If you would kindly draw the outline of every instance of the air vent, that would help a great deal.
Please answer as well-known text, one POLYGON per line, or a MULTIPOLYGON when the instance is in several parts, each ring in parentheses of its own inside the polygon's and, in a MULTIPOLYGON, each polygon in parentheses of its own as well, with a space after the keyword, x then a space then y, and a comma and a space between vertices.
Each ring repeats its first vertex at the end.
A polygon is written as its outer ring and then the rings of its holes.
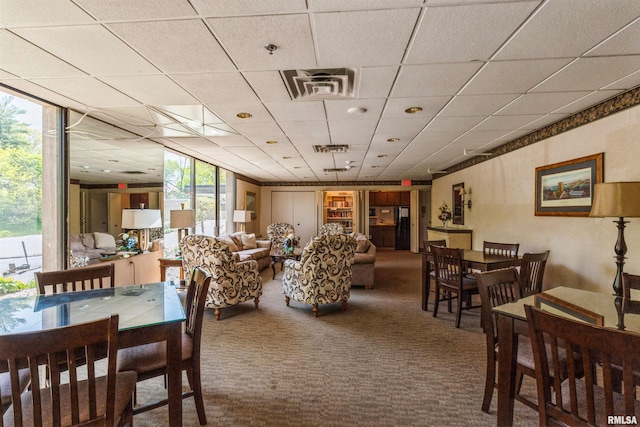
POLYGON ((348 152, 349 145, 314 145, 313 148, 316 153, 341 153, 348 152))
POLYGON ((356 70, 352 68, 335 68, 331 69, 288 70, 281 72, 288 89, 293 100, 343 99, 354 98, 356 89, 356 70))
POLYGON ((333 172, 344 172, 348 171, 348 168, 325 168, 322 170, 326 173, 333 172))
POLYGON ((145 172, 139 171, 123 171, 122 173, 124 174, 139 175, 145 174, 145 172))

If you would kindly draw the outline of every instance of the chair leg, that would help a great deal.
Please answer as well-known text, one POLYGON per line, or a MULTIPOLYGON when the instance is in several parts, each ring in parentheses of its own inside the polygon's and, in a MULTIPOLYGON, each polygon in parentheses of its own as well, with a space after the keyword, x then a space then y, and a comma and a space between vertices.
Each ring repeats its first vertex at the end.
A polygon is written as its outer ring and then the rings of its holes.
POLYGON ((289 306, 290 301, 290 297, 286 296, 285 297, 286 306, 289 306))
POLYGON ((254 300, 255 308, 257 309, 259 305, 259 299, 257 296, 254 300))
POLYGON ((430 275, 427 279, 425 294, 425 304, 424 302, 425 309, 428 309, 428 302, 430 294, 431 284, 431 277, 430 275))
POLYGON ((452 299, 453 301, 452 293, 447 291, 446 294, 446 295, 448 299, 448 312, 451 313, 452 313, 452 299))
POLYGON ((345 311, 347 310, 347 301, 343 301, 342 304, 342 310, 345 311))
POLYGON ((215 308, 215 317, 218 322, 220 319, 221 313, 221 309, 219 308, 215 308))
POLYGON ((462 308, 462 299, 463 301, 462 295, 458 294, 457 299, 457 306, 456 323, 455 327, 458 328, 459 328, 460 324, 462 308))
POLYGON ((207 423, 206 415, 204 405, 201 384, 201 379, 200 370, 198 366, 197 369, 193 369, 190 375, 187 375, 190 379, 191 390, 193 391, 193 395, 196 408, 200 424, 201 425, 206 425, 207 423))
POLYGON ((434 305, 433 314, 432 314, 434 318, 437 317, 438 307, 439 309, 440 296, 441 292, 436 282, 435 291, 435 296, 434 305))
POLYGON ((495 353, 493 349, 487 349, 487 362, 484 395, 482 405, 482 411, 489 414, 489 411, 496 382, 495 383, 496 369, 496 364, 494 360, 489 353, 490 350, 493 354, 494 359, 495 357, 495 353))
POLYGON ((314 304, 313 305, 313 309, 314 317, 318 317, 318 311, 319 313, 318 304, 316 303, 314 304))

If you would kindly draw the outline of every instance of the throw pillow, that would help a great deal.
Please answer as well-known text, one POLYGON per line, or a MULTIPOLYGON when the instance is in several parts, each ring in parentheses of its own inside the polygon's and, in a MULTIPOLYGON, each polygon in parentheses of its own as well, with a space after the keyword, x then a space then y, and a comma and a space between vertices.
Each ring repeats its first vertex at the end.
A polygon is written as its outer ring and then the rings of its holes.
POLYGON ((232 253, 233 252, 238 252, 239 249, 233 239, 229 236, 228 236, 219 237, 219 239, 223 241, 228 246, 232 253))
POLYGON ((95 247, 99 249, 112 249, 116 247, 116 243, 115 239, 112 235, 105 233, 98 232, 94 232, 95 247))
POLYGON ((357 239, 357 244, 355 252, 358 253, 364 253, 368 251, 370 247, 371 243, 364 235, 363 236, 359 236, 355 239, 357 239))
POLYGON ((253 249, 257 248, 256 238, 255 233, 250 233, 252 234, 243 234, 240 236, 242 241, 243 249, 253 249))
POLYGON ((243 232, 234 232, 236 233, 231 233, 229 236, 235 243, 238 249, 236 250, 242 250, 244 249, 242 240, 241 235, 245 233, 243 232))

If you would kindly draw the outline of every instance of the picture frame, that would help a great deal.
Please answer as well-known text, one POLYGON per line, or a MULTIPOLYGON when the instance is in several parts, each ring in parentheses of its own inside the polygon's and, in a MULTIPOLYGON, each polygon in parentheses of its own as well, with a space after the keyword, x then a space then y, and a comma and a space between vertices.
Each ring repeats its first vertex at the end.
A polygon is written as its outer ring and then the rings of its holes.
POLYGON ((458 184, 452 185, 452 207, 453 205, 452 214, 452 224, 457 225, 464 225, 464 205, 462 196, 460 194, 460 190, 464 188, 464 183, 460 183, 458 184))
POLYGON ((604 152, 596 154, 535 168, 535 199, 534 203, 536 216, 588 216, 591 210, 595 184, 603 182, 603 168, 604 152))
POLYGON ((252 212, 251 215, 251 219, 254 220, 257 218, 257 208, 258 210, 257 202, 257 198, 256 193, 248 191, 246 191, 245 194, 245 201, 244 199, 245 210, 248 210, 252 212))

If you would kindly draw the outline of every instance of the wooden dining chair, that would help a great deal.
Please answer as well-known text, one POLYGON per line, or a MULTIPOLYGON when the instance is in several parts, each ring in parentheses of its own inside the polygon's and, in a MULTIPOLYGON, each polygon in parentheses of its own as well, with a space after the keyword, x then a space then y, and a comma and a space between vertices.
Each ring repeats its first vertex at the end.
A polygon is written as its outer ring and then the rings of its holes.
MULTIPOLYGON (((431 281, 434 281, 434 288, 435 290, 435 266, 432 260, 429 263, 429 278, 426 284, 425 299, 425 307, 427 306, 431 290, 431 281)), ((447 245, 446 240, 442 239, 438 240, 424 240, 423 245, 425 252, 431 252, 430 246, 437 246, 446 247, 447 245)))
POLYGON ((634 367, 640 363, 640 335, 624 331, 599 326, 545 312, 532 306, 525 306, 526 315, 532 343, 537 379, 539 421, 540 425, 576 425, 606 426, 611 424, 608 416, 616 415, 640 418, 640 402, 636 398, 636 389, 634 381, 634 367), (565 380, 552 374, 563 368, 561 356, 565 356, 568 376, 565 380), (616 391, 613 377, 621 370, 622 387, 616 391), (584 367, 583 376, 577 367, 580 363, 584 367))
POLYGON ((483 241, 483 249, 484 253, 491 254, 506 256, 515 257, 518 255, 519 245, 518 243, 502 243, 483 241))
POLYGON ((110 287, 115 287, 115 268, 113 263, 107 263, 96 266, 86 267, 55 271, 43 272, 36 272, 35 277, 40 295, 49 294, 55 294, 61 292, 68 292, 82 290, 86 290, 110 287))
MULTIPOLYGON (((186 327, 182 334, 182 370, 186 371, 190 390, 182 394, 183 399, 193 396, 200 424, 204 426, 207 422, 202 393, 200 357, 202 324, 206 299, 211 278, 203 269, 196 267, 192 272, 188 285, 186 301, 186 327)), ((135 371, 138 375, 138 381, 142 381, 159 376, 166 375, 167 368, 166 353, 166 342, 160 342, 133 347, 120 350, 118 357, 118 371, 135 371)), ((167 404, 169 399, 162 400, 134 408, 134 414, 139 414, 167 404)))
POLYGON ((472 295, 477 294, 478 290, 477 283, 474 277, 466 275, 463 268, 462 257, 462 249, 454 248, 448 248, 437 246, 430 246, 434 261, 435 269, 435 299, 433 317, 437 317, 438 308, 441 301, 451 301, 455 299, 457 302, 457 309, 455 327, 459 328, 463 306, 463 301, 465 302, 464 309, 467 310, 480 307, 480 305, 472 305, 472 295))
POLYGON ((622 282, 623 290, 623 294, 626 299, 631 299, 631 289, 640 290, 640 275, 636 275, 623 272, 622 282))
MULTIPOLYGON (((486 339, 487 362, 484 395, 482 405, 482 411, 488 413, 490 408, 494 389, 497 385, 496 378, 498 347, 498 333, 496 316, 492 311, 494 307, 516 301, 520 298, 520 293, 517 268, 512 268, 481 272, 476 275, 477 283, 481 301, 481 323, 486 339)), ((519 335, 516 371, 517 375, 517 383, 515 399, 537 411, 537 403, 527 399, 519 394, 520 387, 523 379, 523 375, 527 375, 535 380, 535 371, 531 343, 528 337, 519 335)))
POLYGON ((11 377, 11 405, 2 418, 5 425, 59 425, 108 426, 132 424, 132 396, 137 376, 135 372, 116 372, 118 325, 118 314, 108 318, 80 324, 39 331, 0 335, 0 362, 8 367, 8 373, 11 377), (20 368, 28 368, 32 385, 25 393, 17 386, 20 368), (107 348, 106 376, 97 375, 105 367, 95 365, 98 361, 97 354, 107 348), (49 386, 41 382, 38 372, 41 365, 46 365, 50 374, 49 386), (79 367, 76 361, 80 356, 86 363, 79 367), (63 373, 58 367, 63 365, 69 370, 63 373))
POLYGON ((546 252, 538 253, 525 253, 523 256, 519 275, 521 296, 524 297, 542 292, 543 281, 544 273, 549 254, 548 249, 546 252))

